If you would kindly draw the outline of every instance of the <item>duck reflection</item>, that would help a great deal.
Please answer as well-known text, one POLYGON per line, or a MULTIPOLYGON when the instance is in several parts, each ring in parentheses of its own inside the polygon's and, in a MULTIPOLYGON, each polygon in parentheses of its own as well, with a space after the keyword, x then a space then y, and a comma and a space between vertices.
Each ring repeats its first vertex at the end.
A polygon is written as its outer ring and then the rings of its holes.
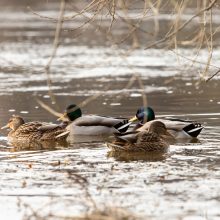
POLYGON ((113 157, 114 158, 118 161, 130 162, 131 161, 142 161, 153 162, 162 161, 167 160, 165 159, 169 157, 169 153, 168 152, 166 153, 150 152, 143 154, 143 152, 122 152, 114 151, 110 151, 107 153, 107 157, 109 158, 113 157))
POLYGON ((53 150, 57 149, 66 148, 68 147, 68 143, 65 141, 64 140, 60 141, 38 141, 34 140, 36 141, 11 141, 8 143, 10 147, 10 150, 8 151, 13 152, 31 150, 53 150))

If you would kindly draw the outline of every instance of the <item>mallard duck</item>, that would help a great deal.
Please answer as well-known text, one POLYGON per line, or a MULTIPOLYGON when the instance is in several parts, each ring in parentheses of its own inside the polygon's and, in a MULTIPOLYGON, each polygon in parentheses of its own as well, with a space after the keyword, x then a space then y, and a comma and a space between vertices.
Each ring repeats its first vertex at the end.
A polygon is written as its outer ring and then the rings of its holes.
POLYGON ((112 151, 129 152, 144 152, 142 151, 149 152, 166 152, 169 146, 169 141, 174 138, 168 133, 166 128, 164 124, 162 122, 158 121, 153 121, 150 125, 148 129, 149 130, 142 131, 138 131, 128 132, 124 134, 116 134, 115 137, 115 141, 111 143, 107 143, 107 145, 112 151))
POLYGON ((153 121, 160 121, 164 123, 169 133, 177 139, 190 138, 195 138, 199 135, 203 128, 203 126, 199 123, 194 121, 184 120, 174 118, 156 119, 155 118, 155 114, 152 108, 150 107, 142 107, 137 110, 136 116, 129 120, 131 122, 138 120, 139 122, 136 128, 138 132, 139 131, 147 130, 150 125, 153 121))
POLYGON ((47 122, 40 122, 36 121, 30 122, 25 123, 23 118, 17 115, 13 115, 9 120, 7 125, 1 128, 3 129, 10 128, 11 130, 8 135, 9 140, 14 142, 15 141, 38 141, 55 140, 55 137, 61 133, 65 131, 66 130, 64 130, 67 125, 67 123, 65 122, 59 125, 46 123, 47 122))
POLYGON ((82 135, 87 136, 108 136, 117 133, 121 133, 125 132, 128 128, 130 124, 129 122, 128 124, 128 119, 120 118, 116 118, 103 116, 95 115, 82 115, 82 111, 81 110, 77 105, 73 104, 71 104, 66 108, 65 112, 62 117, 57 120, 64 120, 68 119, 68 121, 72 121, 66 128, 65 132, 64 132, 60 135, 57 137, 66 136, 82 135))

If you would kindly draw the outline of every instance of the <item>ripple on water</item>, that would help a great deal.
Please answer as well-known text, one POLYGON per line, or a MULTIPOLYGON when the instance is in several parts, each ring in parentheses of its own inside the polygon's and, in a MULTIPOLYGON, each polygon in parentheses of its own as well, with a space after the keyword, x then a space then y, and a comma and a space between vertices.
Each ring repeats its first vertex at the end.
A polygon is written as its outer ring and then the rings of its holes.
MULTIPOLYGON (((0 136, 0 216, 4 219, 21 219, 25 215, 31 214, 31 208, 46 215, 50 213, 63 216, 79 214, 89 210, 92 206, 91 198, 95 201, 98 207, 122 207, 142 216, 146 219, 219 219, 220 154, 219 97, 219 83, 217 78, 204 85, 197 85, 199 67, 186 69, 186 60, 178 57, 170 51, 158 49, 143 50, 139 49, 133 51, 125 57, 126 50, 115 50, 115 48, 80 46, 74 43, 68 38, 63 41, 69 43, 61 45, 51 67, 52 88, 57 98, 62 104, 62 108, 70 102, 80 103, 87 96, 97 95, 109 84, 114 85, 96 101, 93 101, 89 107, 85 107, 85 111, 89 112, 126 115, 133 114, 136 110, 137 106, 142 105, 142 92, 136 84, 123 91, 130 78, 126 75, 136 73, 141 75, 144 82, 144 91, 148 96, 148 104, 154 105, 160 116, 173 116, 205 122, 204 129, 197 142, 179 143, 170 146, 170 150, 167 154, 135 155, 110 153, 104 143, 88 143, 68 144, 67 146, 55 145, 25 148, 8 145, 6 136, 0 136), (115 98, 124 92, 129 94, 122 99, 115 98)), ((28 120, 52 120, 45 111, 37 107, 32 95, 38 95, 49 102, 48 88, 46 84, 47 76, 43 70, 51 54, 51 38, 43 39, 54 33, 55 23, 48 27, 48 23, 31 14, 2 12, 0 16, 1 20, 0 27, 5 28, 4 35, 15 37, 22 34, 20 30, 14 32, 15 24, 14 20, 20 19, 16 24, 17 28, 30 27, 29 31, 24 31, 22 36, 37 36, 39 43, 27 41, 0 42, 0 92, 2 123, 6 121, 7 117, 15 112, 23 113, 28 120), (43 30, 40 34, 39 27, 43 30)), ((218 48, 213 53, 212 65, 218 65, 220 52, 218 48)), ((195 57, 191 49, 178 49, 180 53, 187 57, 195 57)), ((198 57, 200 62, 207 62, 207 51, 202 49, 198 57)), ((49 16, 56 16, 49 11, 42 12, 49 16)))

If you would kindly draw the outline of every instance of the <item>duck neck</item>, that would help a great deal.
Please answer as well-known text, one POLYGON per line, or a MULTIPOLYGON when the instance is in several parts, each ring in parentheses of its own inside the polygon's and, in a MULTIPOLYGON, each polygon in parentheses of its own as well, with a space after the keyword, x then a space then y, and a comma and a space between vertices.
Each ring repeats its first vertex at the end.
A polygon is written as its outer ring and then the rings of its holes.
POLYGON ((12 131, 16 131, 19 127, 25 123, 23 119, 21 118, 20 117, 19 121, 18 121, 11 126, 12 131))
POLYGON ((136 130, 142 127, 144 125, 140 122, 136 124, 134 128, 134 130, 136 130))

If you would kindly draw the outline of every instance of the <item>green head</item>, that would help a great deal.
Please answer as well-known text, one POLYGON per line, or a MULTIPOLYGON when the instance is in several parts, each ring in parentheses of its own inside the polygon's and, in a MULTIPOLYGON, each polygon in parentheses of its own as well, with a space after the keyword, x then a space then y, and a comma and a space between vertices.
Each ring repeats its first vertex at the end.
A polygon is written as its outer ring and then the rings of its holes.
POLYGON ((82 116, 82 114, 81 110, 77 105, 73 104, 72 104, 68 106, 65 111, 65 115, 67 116, 70 121, 73 121, 78 118, 82 116))
POLYGON ((155 114, 152 108, 150 107, 142 107, 138 109, 136 115, 136 116, 139 121, 139 122, 143 124, 147 122, 155 119, 155 114))

